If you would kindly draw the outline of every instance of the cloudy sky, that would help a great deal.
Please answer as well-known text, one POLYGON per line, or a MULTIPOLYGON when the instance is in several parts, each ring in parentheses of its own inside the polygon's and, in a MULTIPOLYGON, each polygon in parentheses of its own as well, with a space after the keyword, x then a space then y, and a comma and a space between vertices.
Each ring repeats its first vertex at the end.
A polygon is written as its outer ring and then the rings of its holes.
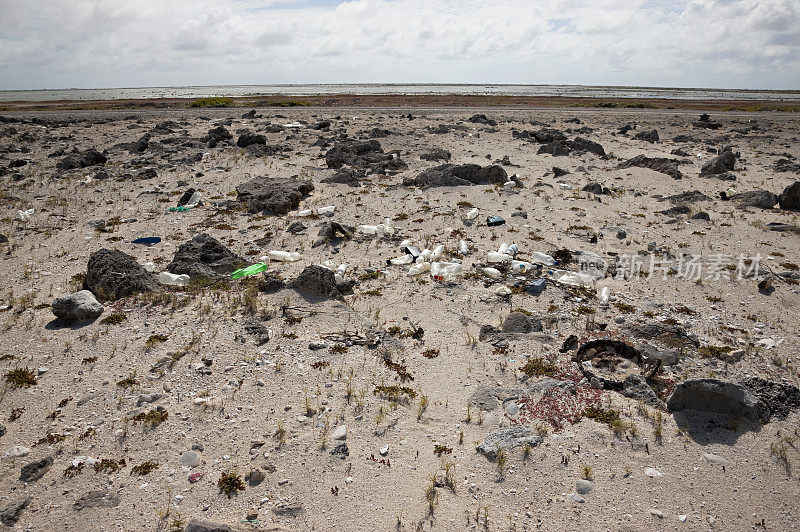
POLYGON ((800 88, 800 0, 349 0, 0 0, 0 89, 118 87, 235 84, 392 82, 402 83, 528 83, 792 89, 800 88))

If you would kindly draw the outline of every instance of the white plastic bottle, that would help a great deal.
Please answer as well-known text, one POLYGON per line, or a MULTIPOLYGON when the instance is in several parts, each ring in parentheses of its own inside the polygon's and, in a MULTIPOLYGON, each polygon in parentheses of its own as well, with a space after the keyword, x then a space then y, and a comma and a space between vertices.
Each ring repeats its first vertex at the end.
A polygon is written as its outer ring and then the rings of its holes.
POLYGON ((469 252, 469 246, 466 240, 462 240, 460 241, 459 250, 459 254, 463 255, 467 255, 469 252))
POLYGON ((442 262, 435 262, 431 264, 431 275, 433 279, 441 281, 450 281, 460 276, 463 272, 463 267, 460 263, 442 262))
POLYGON ((555 265, 556 263, 555 259, 551 256, 544 253, 538 252, 534 252, 532 255, 533 260, 548 265, 555 265))
POLYGON ((505 253, 493 252, 489 251, 487 255, 487 262, 492 263, 501 263, 506 262, 511 260, 511 257, 505 253))
POLYGON ((414 257, 410 254, 406 254, 406 255, 399 257, 394 258, 389 261, 391 265, 401 265, 410 264, 414 261, 414 257))
POLYGON ((166 285, 176 286, 183 287, 187 285, 190 279, 189 275, 183 274, 174 274, 165 271, 158 274, 158 278, 159 282, 166 285))
POLYGON ((477 208, 473 208, 465 216, 466 220, 470 221, 474 220, 478 217, 479 213, 479 209, 477 208))
POLYGON ((355 229, 359 233, 369 235, 373 235, 378 233, 378 227, 374 225, 360 225, 355 229))
POLYGON ((426 272, 431 269, 431 264, 427 262, 423 262, 414 265, 409 269, 408 274, 410 276, 416 276, 426 272))
POLYGON ((333 215, 335 211, 335 206, 324 206, 326 207, 321 207, 317 209, 317 214, 321 215, 332 216, 334 216, 333 215))
POLYGON ((440 258, 444 251, 444 247, 443 245, 439 245, 435 247, 430 256, 430 261, 436 261, 440 258))
POLYGON ((297 217, 308 217, 312 215, 313 213, 314 212, 310 209, 307 209, 299 211, 296 214, 297 217))
POLYGON ((492 279, 500 279, 502 275, 500 271, 494 268, 490 267, 487 267, 482 269, 482 273, 486 276, 492 279))
POLYGON ((293 262, 301 260, 302 257, 300 253, 296 252, 290 252, 284 251, 274 250, 270 251, 268 255, 271 260, 282 262, 293 262))

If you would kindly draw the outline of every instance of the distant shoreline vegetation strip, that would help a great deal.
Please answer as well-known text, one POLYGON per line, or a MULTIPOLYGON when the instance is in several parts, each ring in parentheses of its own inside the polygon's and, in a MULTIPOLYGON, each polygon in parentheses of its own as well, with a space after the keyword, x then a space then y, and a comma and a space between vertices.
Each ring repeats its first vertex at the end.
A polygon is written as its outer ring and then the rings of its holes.
POLYGON ((233 97, 136 99, 110 100, 13 101, 0 104, 0 112, 25 111, 71 110, 203 108, 332 107, 376 107, 421 108, 495 107, 506 108, 585 108, 626 110, 669 109, 753 112, 800 112, 800 100, 763 100, 628 98, 544 96, 473 95, 445 94, 417 95, 392 94, 370 95, 335 94, 311 96, 288 96, 284 95, 233 97))

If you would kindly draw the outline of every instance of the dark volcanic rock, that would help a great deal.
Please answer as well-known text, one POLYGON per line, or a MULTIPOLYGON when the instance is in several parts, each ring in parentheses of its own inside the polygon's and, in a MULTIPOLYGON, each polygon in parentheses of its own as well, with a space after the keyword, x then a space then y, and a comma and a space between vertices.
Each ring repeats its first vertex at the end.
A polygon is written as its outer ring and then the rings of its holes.
POLYGON ((555 156, 568 155, 573 151, 579 153, 591 152, 601 157, 606 157, 604 149, 600 144, 581 137, 577 137, 573 140, 554 140, 540 147, 537 154, 548 153, 555 156))
POLYGON ((27 507, 31 500, 30 496, 13 500, 0 509, 0 521, 4 526, 12 527, 16 524, 23 510, 27 507))
POLYGON ((328 151, 325 156, 327 167, 337 169, 345 165, 366 169, 373 173, 401 170, 408 167, 399 157, 385 153, 377 140, 364 141, 348 140, 337 144, 328 151))
POLYGON ((740 382, 745 386, 751 390, 764 404, 766 408, 766 415, 767 419, 773 417, 780 419, 785 419, 794 410, 800 408, 800 390, 796 387, 788 384, 773 382, 757 377, 752 377, 740 382))
POLYGON ((404 178, 403 185, 408 186, 430 187, 499 184, 505 183, 508 179, 508 175, 502 167, 495 165, 483 167, 476 164, 454 165, 449 163, 425 170, 415 177, 404 178))
POLYGON ((617 168, 622 169, 632 167, 639 167, 646 168, 669 175, 675 179, 681 179, 683 176, 678 167, 680 161, 676 159, 662 158, 661 157, 655 158, 648 157, 644 155, 639 155, 620 164, 617 168))
POLYGON ((571 173, 561 168, 553 166, 552 171, 554 175, 554 177, 558 178, 559 177, 570 174, 571 173))
POLYGON ((246 265, 247 260, 236 255, 217 240, 207 234, 202 233, 179 246, 170 265, 167 267, 167 271, 174 274, 185 274, 193 278, 220 278, 246 265))
POLYGON ((205 139, 208 143, 208 147, 212 148, 216 147, 219 142, 225 141, 231 139, 233 135, 223 126, 221 125, 217 127, 210 130, 209 131, 205 139))
POLYGON ((541 332, 543 328, 541 319, 537 317, 530 317, 522 312, 511 312, 502 325, 502 332, 507 333, 520 333, 525 334, 533 332, 541 332))
POLYGON ((240 136, 237 141, 237 146, 241 148, 245 148, 251 145, 257 144, 266 145, 266 139, 263 135, 253 134, 252 132, 248 132, 241 135, 240 136))
POLYGON ((359 181, 365 177, 365 172, 362 170, 350 168, 339 168, 334 175, 320 180, 324 183, 343 184, 353 187, 361 187, 361 182, 359 181))
POLYGON ((755 191, 749 191, 736 194, 729 197, 730 200, 735 203, 737 207, 741 208, 752 207, 763 209, 772 209, 775 204, 778 203, 778 198, 774 193, 762 190, 755 191))
POLYGON ((791 172, 800 173, 800 164, 794 162, 784 158, 782 158, 775 163, 773 167, 776 172, 791 172))
POLYGON ((108 491, 102 490, 94 490, 88 492, 73 503, 73 510, 80 511, 86 508, 104 507, 109 508, 118 506, 120 502, 120 497, 108 491))
POLYGON ((335 276, 333 271, 321 266, 313 265, 305 268, 296 279, 292 280, 288 285, 289 288, 293 289, 303 296, 309 299, 319 300, 332 299, 341 299, 341 295, 336 287, 335 276))
POLYGON ((430 161, 449 161, 451 157, 451 153, 449 151, 439 148, 430 148, 420 154, 420 159, 430 161))
POLYGON ((150 133, 146 133, 134 143, 132 145, 129 151, 140 153, 142 153, 146 151, 149 145, 149 142, 151 137, 150 133))
POLYGON ((324 224, 318 233, 319 239, 313 243, 312 247, 317 247, 326 243, 332 244, 340 237, 344 239, 352 239, 354 228, 351 226, 346 226, 335 221, 324 224))
POLYGON ((114 300, 138 293, 154 291, 158 288, 158 283, 154 276, 137 263, 135 258, 118 250, 101 249, 91 255, 87 265, 87 271, 84 281, 84 288, 90 290, 99 300, 114 300))
POLYGON ((495 120, 487 118, 487 116, 483 114, 476 114, 467 120, 472 123, 482 124, 491 126, 495 126, 498 124, 495 120))
POLYGON ((634 138, 638 140, 642 140, 650 143, 654 143, 659 141, 659 136, 657 130, 652 130, 650 131, 645 131, 635 134, 634 138))
POLYGON ((594 182, 590 182, 581 189, 584 191, 599 195, 608 191, 599 183, 594 182))
POLYGON ((266 177, 256 177, 236 187, 237 199, 245 204, 250 213, 264 212, 268 214, 285 214, 299 205, 300 200, 314 189, 313 184, 308 181, 298 181, 291 179, 273 179, 266 177))
POLYGON ((767 411, 765 406, 751 389, 745 386, 715 379, 690 379, 677 385, 668 399, 666 404, 671 412, 687 410, 719 415, 741 417, 755 421, 762 420, 767 411))
POLYGON ((53 457, 47 457, 40 460, 29 463, 21 468, 20 481, 27 483, 34 482, 42 478, 52 466, 53 462, 53 457))
POLYGON ((90 149, 84 152, 76 152, 68 155, 56 165, 57 168, 63 170, 69 170, 79 168, 84 168, 92 166, 102 165, 107 162, 107 157, 94 149, 90 149))
POLYGON ((195 519, 191 519, 187 524, 184 532, 235 532, 234 529, 227 525, 215 523, 208 521, 195 519))
POLYGON ((569 155, 571 151, 571 147, 567 140, 556 140, 555 141, 545 144, 538 149, 537 154, 541 154, 545 153, 550 154, 554 156, 564 156, 569 155))
POLYGON ((779 195, 778 199, 781 209, 790 210, 800 210, 800 180, 786 187, 786 189, 779 195))
POLYGON ((736 156, 731 149, 726 149, 716 157, 715 157, 705 164, 701 169, 700 176, 713 176, 725 174, 729 171, 734 169, 736 158, 736 156))
POLYGON ((711 198, 704 194, 698 190, 693 190, 669 196, 663 198, 663 200, 669 201, 676 204, 683 203, 694 203, 700 201, 711 201, 711 198))

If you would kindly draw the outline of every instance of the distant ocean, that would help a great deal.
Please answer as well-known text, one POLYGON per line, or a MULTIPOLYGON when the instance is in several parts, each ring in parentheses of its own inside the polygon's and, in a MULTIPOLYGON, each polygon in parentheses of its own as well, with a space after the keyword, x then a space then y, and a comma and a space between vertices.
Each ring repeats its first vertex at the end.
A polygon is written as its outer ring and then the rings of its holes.
POLYGON ((800 91, 681 88, 624 87, 602 86, 548 85, 492 85, 450 84, 316 84, 312 85, 226 85, 210 86, 82 89, 14 90, 0 91, 0 102, 19 101, 96 100, 170 98, 196 98, 218 96, 236 97, 281 95, 292 96, 308 96, 341 94, 356 95, 382 95, 391 94, 414 95, 484 95, 550 97, 641 98, 653 98, 699 100, 800 100, 800 91))

